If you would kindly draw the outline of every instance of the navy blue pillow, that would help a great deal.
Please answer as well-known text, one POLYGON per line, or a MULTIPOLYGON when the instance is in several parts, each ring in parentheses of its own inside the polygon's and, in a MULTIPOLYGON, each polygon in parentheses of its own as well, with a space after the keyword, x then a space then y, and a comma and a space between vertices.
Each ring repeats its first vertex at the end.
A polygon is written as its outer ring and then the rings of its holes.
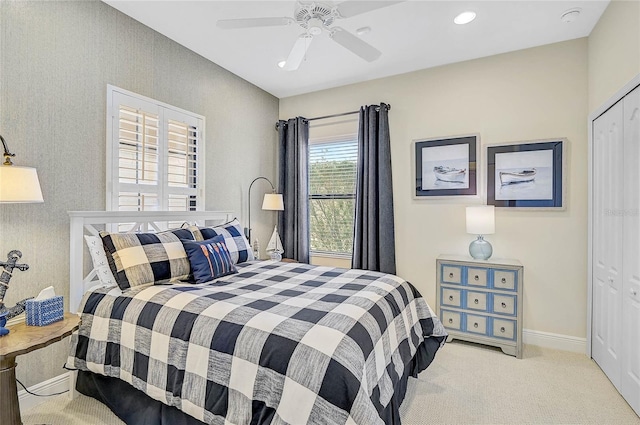
POLYGON ((204 283, 216 278, 227 275, 237 273, 236 269, 231 258, 225 242, 224 236, 220 235, 210 239, 199 241, 182 240, 191 268, 192 275, 196 283, 204 283))

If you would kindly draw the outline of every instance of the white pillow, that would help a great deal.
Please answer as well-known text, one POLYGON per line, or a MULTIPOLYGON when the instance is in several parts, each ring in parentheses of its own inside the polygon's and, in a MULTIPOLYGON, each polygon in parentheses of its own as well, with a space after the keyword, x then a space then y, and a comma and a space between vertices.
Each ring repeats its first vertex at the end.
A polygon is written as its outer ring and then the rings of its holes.
POLYGON ((100 281, 104 285, 109 286, 118 285, 109 266, 108 262, 101 238, 97 236, 93 236, 85 235, 85 240, 89 249, 93 264, 93 268, 94 268, 100 281))

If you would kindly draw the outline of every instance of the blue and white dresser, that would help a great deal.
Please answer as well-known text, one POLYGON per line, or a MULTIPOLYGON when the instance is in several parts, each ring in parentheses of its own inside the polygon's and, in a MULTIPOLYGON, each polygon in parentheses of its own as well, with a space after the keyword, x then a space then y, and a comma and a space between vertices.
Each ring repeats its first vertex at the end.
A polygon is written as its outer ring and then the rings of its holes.
POLYGON ((522 310, 523 266, 519 261, 506 259, 475 260, 469 257, 446 255, 442 255, 437 258, 437 297, 436 310, 451 338, 499 347, 507 354, 522 358, 522 310))

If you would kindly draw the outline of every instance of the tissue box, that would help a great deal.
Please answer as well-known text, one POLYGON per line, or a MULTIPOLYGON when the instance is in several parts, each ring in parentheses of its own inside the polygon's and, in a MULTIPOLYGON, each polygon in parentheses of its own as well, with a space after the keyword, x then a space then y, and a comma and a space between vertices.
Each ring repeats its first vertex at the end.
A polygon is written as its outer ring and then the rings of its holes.
POLYGON ((63 306, 63 296, 56 296, 41 301, 29 300, 26 301, 26 324, 30 326, 45 326, 63 319, 64 315, 63 306))

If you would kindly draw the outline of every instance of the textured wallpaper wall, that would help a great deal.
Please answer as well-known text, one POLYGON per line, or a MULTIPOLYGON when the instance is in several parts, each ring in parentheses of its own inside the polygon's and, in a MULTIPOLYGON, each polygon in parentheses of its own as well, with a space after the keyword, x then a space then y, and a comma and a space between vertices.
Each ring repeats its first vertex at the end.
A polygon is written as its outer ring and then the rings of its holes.
MULTIPOLYGON (((246 215, 248 185, 254 177, 262 175, 276 181, 277 138, 274 125, 278 118, 278 99, 99 1, 1 1, 0 6, 0 132, 16 155, 15 164, 37 167, 45 204, 0 205, 0 258, 12 249, 20 249, 31 270, 15 273, 6 300, 8 306, 52 284, 58 293, 68 297, 69 259, 69 219, 67 210, 105 210, 105 162, 106 85, 111 84, 206 116, 206 209, 234 210, 241 219, 246 215)), ((28 386, 64 373, 63 366, 67 353, 67 342, 63 341, 16 359, 18 378, 28 386)), ((254 234, 267 241, 276 216, 259 210, 259 190, 252 190, 254 234)))

